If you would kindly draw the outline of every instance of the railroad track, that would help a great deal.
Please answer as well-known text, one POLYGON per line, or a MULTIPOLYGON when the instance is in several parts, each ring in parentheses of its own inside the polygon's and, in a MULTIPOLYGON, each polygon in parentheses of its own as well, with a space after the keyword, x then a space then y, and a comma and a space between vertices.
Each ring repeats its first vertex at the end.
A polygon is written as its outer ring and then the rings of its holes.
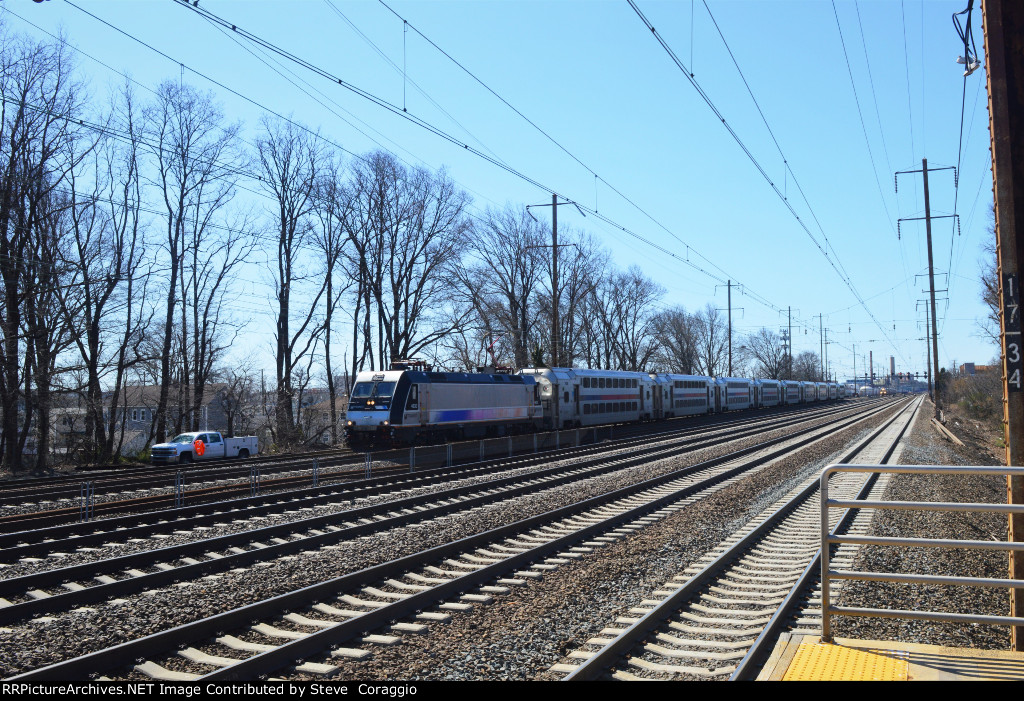
MULTIPOLYGON (((119 514, 170 508, 176 504, 175 484, 180 479, 186 486, 183 496, 187 503, 210 502, 242 495, 251 490, 250 478, 254 469, 261 471, 260 484, 262 490, 286 489, 308 483, 315 459, 320 469, 319 481, 358 479, 364 474, 365 454, 342 450, 294 456, 250 458, 244 461, 219 461, 201 466, 193 463, 189 468, 168 467, 132 469, 127 475, 121 471, 106 471, 96 474, 35 481, 24 486, 20 483, 6 484, 0 496, 0 510, 41 506, 34 511, 0 515, 0 532, 19 528, 40 528, 79 520, 81 516, 81 490, 84 482, 91 482, 94 495, 91 518, 104 518, 119 514), (141 491, 158 492, 150 495, 118 498, 141 491)), ((733 416, 673 419, 667 432, 689 431, 694 432, 744 421, 761 421, 766 415, 736 420, 733 416)), ((404 461, 408 459, 409 450, 388 450, 370 454, 375 461, 374 471, 379 475, 401 474, 405 469, 404 461)), ((645 425, 614 426, 618 440, 639 436, 651 437, 666 432, 645 425)), ((472 453, 478 442, 453 444, 454 464, 469 464, 479 459, 472 453)), ((789 408, 772 408, 767 416, 798 415, 819 411, 821 407, 813 405, 793 411, 789 408)), ((424 452, 445 450, 443 446, 428 446, 418 449, 424 452)), ((594 430, 593 435, 596 444, 599 430, 594 430)), ((583 435, 589 438, 591 430, 584 430, 583 435)), ((611 430, 607 427, 598 427, 600 431, 611 430)))
POLYGON ((364 645, 387 644, 389 636, 421 631, 421 626, 482 602, 564 563, 582 557, 612 541, 672 513, 708 493, 721 488, 818 439, 827 429, 782 444, 759 446, 624 487, 576 503, 251 604, 17 676, 16 680, 82 678, 97 673, 126 677, 143 675, 162 679, 205 678, 250 678, 292 666, 295 660, 327 655, 328 663, 311 661, 294 668, 299 675, 337 672, 337 661, 366 654, 364 645), (122 669, 126 660, 144 659, 132 670, 122 669), (382 627, 389 628, 382 639, 370 633, 382 627), (173 652, 183 646, 182 656, 173 652))
MULTIPOLYGON (((277 505, 277 512, 286 508, 292 513, 311 512, 297 520, 133 553, 0 580, 0 624, 67 610, 188 579, 194 579, 276 557, 283 557, 425 520, 537 492, 719 444, 722 438, 716 434, 696 436, 632 450, 628 457, 593 456, 583 462, 493 478, 482 483, 453 488, 427 496, 417 496, 325 514, 315 514, 315 507, 391 492, 405 492, 454 478, 535 466, 551 457, 523 459, 458 474, 445 470, 435 475, 414 475, 396 483, 366 485, 302 501, 290 500, 277 505)), ((117 536, 122 544, 143 538, 168 538, 167 532, 183 534, 181 522, 169 527, 166 520, 147 525, 83 535, 64 542, 78 550, 94 551, 96 545, 111 552, 110 537, 117 536)), ((40 555, 63 557, 53 533, 35 533, 36 543, 11 546, 1 551, 5 558, 37 559, 40 555)), ((819 424, 741 451, 746 454, 797 436, 827 430, 819 424)), ((194 531, 232 518, 230 513, 212 513, 189 524, 194 531)), ((256 524, 271 511, 266 506, 260 509, 248 509, 235 513, 256 524)), ((728 429, 732 440, 741 440, 765 430, 759 423, 744 430, 728 429)), ((847 425, 855 420, 841 417, 825 425, 847 425)), ((792 421, 778 421, 772 427, 791 426, 792 421)), ((719 459, 736 459, 736 453, 719 459)))
MULTIPOLYGON (((302 497, 331 491, 334 485, 349 482, 360 487, 370 484, 379 485, 408 479, 409 469, 406 465, 392 466, 376 464, 373 469, 376 476, 367 481, 363 468, 354 472, 320 472, 317 487, 305 487, 313 481, 308 469, 304 475, 278 479, 260 479, 259 496, 241 497, 237 495, 252 494, 253 488, 249 482, 204 490, 189 490, 184 492, 183 499, 189 506, 174 508, 175 496, 172 492, 146 497, 95 504, 97 526, 77 525, 81 507, 69 506, 52 510, 0 517, 0 549, 15 543, 64 538, 72 534, 83 535, 91 530, 104 532, 146 520, 194 518, 199 515, 238 509, 250 509, 265 503, 293 496, 302 497), (117 514, 132 514, 118 520, 117 514), (272 496, 265 493, 284 489, 272 496)), ((705 427, 678 425, 666 431, 645 434, 640 438, 621 438, 615 441, 520 455, 519 460, 533 463, 556 456, 586 455, 598 451, 608 450, 610 446, 624 448, 662 437, 681 435, 716 435, 722 432, 758 425, 767 420, 787 425, 850 409, 846 407, 833 405, 824 409, 817 408, 813 412, 781 413, 769 416, 726 421, 705 427)), ((499 466, 507 463, 504 458, 462 463, 463 469, 478 466, 499 466)), ((437 474, 436 470, 418 470, 417 475, 437 474)))
MULTIPOLYGON (((820 569, 820 506, 818 502, 818 481, 816 476, 808 480, 747 527, 639 603, 551 669, 571 681, 609 677, 622 680, 651 679, 753 679, 783 631, 793 628, 807 632, 820 630, 820 592, 813 587, 820 569)), ((912 422, 921 399, 908 404, 883 427, 844 455, 838 462, 885 463, 912 422)), ((834 486, 846 499, 865 499, 884 490, 885 482, 872 476, 840 475, 834 486)), ((837 513, 830 515, 830 529, 866 530, 870 523, 870 514, 837 513)), ((854 547, 838 550, 836 559, 853 561, 854 547)))
POLYGON ((173 487, 177 473, 181 471, 190 477, 204 478, 216 473, 230 477, 245 477, 252 466, 267 467, 293 464, 307 466, 315 459, 331 464, 338 460, 354 465, 362 462, 362 456, 346 449, 332 449, 296 455, 252 456, 243 460, 223 460, 167 466, 105 466, 90 470, 80 470, 72 475, 39 477, 28 480, 9 480, 2 483, 3 492, 0 496, 0 506, 19 505, 25 503, 77 498, 82 481, 93 481, 96 487, 111 493, 134 490, 173 487))

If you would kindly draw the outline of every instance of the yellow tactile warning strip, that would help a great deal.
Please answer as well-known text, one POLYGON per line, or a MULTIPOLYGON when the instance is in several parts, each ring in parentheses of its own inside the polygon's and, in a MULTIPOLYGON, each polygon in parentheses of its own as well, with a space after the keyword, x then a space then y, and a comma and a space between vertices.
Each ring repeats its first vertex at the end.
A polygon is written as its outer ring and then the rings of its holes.
POLYGON ((795 656, 784 676, 783 681, 906 681, 908 677, 908 653, 894 650, 872 651, 819 643, 804 643, 800 644, 795 656))

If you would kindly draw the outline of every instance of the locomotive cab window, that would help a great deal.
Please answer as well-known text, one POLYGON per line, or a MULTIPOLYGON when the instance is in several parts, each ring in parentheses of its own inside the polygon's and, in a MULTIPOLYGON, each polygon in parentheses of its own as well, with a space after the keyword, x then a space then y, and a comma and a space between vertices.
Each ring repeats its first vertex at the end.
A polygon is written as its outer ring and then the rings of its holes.
POLYGON ((412 385, 410 390, 409 397, 407 403, 407 409, 418 409, 418 385, 412 385))

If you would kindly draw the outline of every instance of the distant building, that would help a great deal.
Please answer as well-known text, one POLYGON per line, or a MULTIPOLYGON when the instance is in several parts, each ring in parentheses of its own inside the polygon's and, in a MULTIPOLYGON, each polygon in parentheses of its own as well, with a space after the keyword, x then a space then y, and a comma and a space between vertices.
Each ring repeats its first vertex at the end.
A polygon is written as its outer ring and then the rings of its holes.
POLYGON ((993 366, 983 365, 977 365, 974 363, 964 363, 959 366, 959 373, 962 375, 970 375, 972 376, 978 373, 986 372, 993 368, 993 366))
MULTIPOLYGON (((330 402, 329 398, 318 403, 304 406, 301 421, 303 431, 306 438, 320 444, 329 445, 331 440, 331 421, 330 402)), ((335 398, 335 410, 337 421, 337 433, 339 441, 343 440, 345 418, 348 400, 346 395, 342 395, 335 398)))
MULTIPOLYGON (((133 385, 123 388, 117 402, 116 431, 118 436, 124 431, 124 442, 121 452, 126 455, 138 453, 146 447, 153 429, 155 414, 159 401, 160 385, 133 385)), ((212 383, 205 386, 203 400, 199 410, 198 425, 201 430, 226 431, 228 422, 226 412, 232 404, 226 397, 228 387, 227 383, 212 383)), ((192 396, 191 386, 172 386, 169 390, 167 412, 167 430, 169 434, 174 432, 180 418, 184 430, 191 430, 191 417, 182 415, 184 411, 179 405, 180 397, 192 396)), ((104 421, 109 423, 113 392, 104 394, 104 421)))

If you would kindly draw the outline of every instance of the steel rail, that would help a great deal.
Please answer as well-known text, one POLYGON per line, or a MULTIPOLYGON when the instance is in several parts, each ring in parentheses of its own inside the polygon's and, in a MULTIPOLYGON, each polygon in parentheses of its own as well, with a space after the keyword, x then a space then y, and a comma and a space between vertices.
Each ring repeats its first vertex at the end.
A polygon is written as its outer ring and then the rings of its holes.
MULTIPOLYGON (((291 535, 297 531, 324 528, 347 522, 410 510, 426 503, 466 497, 471 494, 491 491, 484 495, 396 516, 319 535, 305 536, 282 543, 133 577, 42 598, 29 600, 0 608, 0 625, 32 616, 64 611, 117 596, 124 596, 186 579, 193 579, 213 573, 401 526, 405 524, 513 498, 579 480, 641 465, 653 459, 667 459, 694 448, 687 445, 649 451, 623 459, 597 458, 585 463, 569 466, 568 475, 564 466, 457 488, 439 493, 394 501, 223 536, 46 571, 0 581, 0 596, 15 594, 75 580, 83 581, 98 575, 159 563, 291 535), (524 481, 528 483, 497 493, 492 492, 524 481)), ((823 428, 819 425, 672 472, 649 481, 653 485, 706 469, 823 428)), ((848 425, 866 418, 857 417, 846 421, 848 425)), ((875 408, 868 416, 883 410, 875 408)))
MULTIPOLYGON (((177 521, 176 525, 204 525, 224 518, 227 510, 248 510, 247 515, 265 515, 281 509, 283 498, 336 500, 336 489, 365 490, 356 497, 381 493, 369 491, 380 485, 382 490, 424 477, 438 481, 453 476, 462 478, 476 474, 541 464, 550 460, 589 455, 629 447, 632 441, 611 444, 591 444, 583 448, 568 448, 536 454, 530 453, 511 458, 503 457, 469 465, 423 469, 412 473, 404 472, 398 479, 393 475, 260 495, 111 518, 80 524, 68 524, 0 534, 0 556, 33 556, 46 551, 23 546, 35 544, 43 548, 55 541, 73 537, 75 545, 79 547, 105 543, 114 528, 119 536, 144 537, 168 525, 160 521, 177 521), (191 524, 180 523, 186 519, 193 519, 191 524)), ((817 412, 812 416, 786 417, 765 427, 763 420, 742 422, 745 436, 767 429, 775 430, 823 417, 817 412)), ((682 439, 695 434, 694 442, 717 437, 721 433, 717 428, 712 432, 682 431, 682 439)), ((825 412, 824 416, 844 413, 848 409, 825 412)), ((720 430, 735 430, 735 425, 720 430)), ((315 505, 318 501, 307 501, 315 505)))
MULTIPOLYGON (((229 611, 12 677, 8 681, 81 678, 125 665, 125 661, 161 654, 174 647, 245 625, 253 620, 278 614, 283 610, 299 608, 345 591, 403 574, 408 571, 561 519, 576 515, 660 485, 684 475, 675 474, 651 479, 430 549, 229 611)), ((525 564, 639 517, 803 447, 822 438, 813 435, 724 471, 713 477, 689 486, 572 533, 420 593, 245 660, 213 673, 207 679, 226 679, 265 674, 325 648, 412 612, 426 608, 455 593, 469 589, 525 564)), ((749 453, 764 450, 762 445, 708 461, 718 463, 730 461, 749 453)), ((890 406, 868 412, 850 423, 863 420, 890 406)), ((778 441, 792 441, 791 436, 778 441)))
MULTIPOLYGON (((812 481, 797 494, 776 510, 730 548, 717 557, 672 594, 584 661, 572 672, 565 677, 563 681, 577 681, 594 679, 615 660, 636 645, 638 641, 646 637, 667 618, 711 581, 743 552, 760 539, 814 493, 817 488, 817 481, 812 481)), ((842 457, 839 461, 848 461, 879 436, 903 414, 901 410, 842 457)))
POLYGON ((362 455, 355 456, 351 451, 320 451, 282 456, 252 456, 242 459, 224 459, 163 466, 127 467, 94 471, 78 471, 73 475, 58 477, 42 477, 29 482, 17 481, 1 482, 0 505, 16 505, 19 498, 26 501, 34 498, 51 499, 71 498, 77 495, 78 486, 84 480, 91 480, 99 487, 106 489, 127 489, 136 485, 148 488, 173 486, 176 473, 180 470, 184 471, 191 477, 211 476, 214 470, 230 479, 244 477, 252 465, 288 468, 292 464, 307 464, 314 459, 326 462, 333 466, 349 464, 355 467, 362 464, 362 455))
MULTIPOLYGON (((172 487, 178 470, 185 470, 187 477, 217 479, 221 480, 244 479, 252 465, 267 466, 287 472, 292 468, 302 470, 309 460, 318 459, 324 467, 353 467, 362 465, 364 453, 350 460, 351 451, 319 451, 300 455, 249 457, 241 468, 236 460, 217 461, 207 464, 190 462, 191 468, 176 466, 131 470, 131 475, 104 469, 102 473, 59 478, 48 478, 44 486, 35 482, 23 488, 17 483, 0 483, 0 505, 18 505, 32 499, 58 500, 71 499, 77 496, 82 479, 100 480, 97 486, 107 492, 114 490, 130 491, 134 489, 172 487)), ((694 422, 692 417, 678 417, 667 421, 686 421, 687 427, 675 427, 665 431, 649 431, 638 425, 620 429, 622 439, 643 438, 680 432, 697 432, 710 426, 716 428, 763 419, 759 417, 736 419, 725 416, 725 420, 694 422)), ((380 460, 401 459, 407 452, 398 448, 374 452, 380 460)), ((767 409, 774 415, 800 416, 822 407, 801 407, 801 411, 780 411, 775 407, 767 409)), ((137 503, 166 500, 165 494, 126 501, 137 503)), ((0 516, 0 527, 20 517, 25 515, 0 516)), ((39 514, 62 512, 72 513, 74 508, 45 510, 39 514)), ((472 446, 476 441, 451 444, 455 446, 472 446)), ((213 489, 231 489, 234 485, 224 485, 213 489)), ((334 475, 341 476, 350 474, 343 469, 334 475)), ((103 502, 110 505, 118 502, 103 502)), ((593 427, 601 429, 607 426, 593 427)))
MULTIPOLYGON (((766 660, 796 607, 804 600, 806 591, 820 576, 822 552, 820 547, 813 558, 778 608, 765 628, 751 646, 730 677, 730 681, 739 681, 752 680, 766 660)), ((910 416, 885 452, 879 464, 883 465, 887 463, 899 442, 912 424, 920 409, 921 401, 919 399, 910 416)), ((849 527, 858 512, 857 507, 851 506, 843 511, 837 524, 831 530, 832 534, 840 533, 849 527)), ((878 479, 879 472, 869 474, 860 488, 853 502, 866 500, 878 479)))

